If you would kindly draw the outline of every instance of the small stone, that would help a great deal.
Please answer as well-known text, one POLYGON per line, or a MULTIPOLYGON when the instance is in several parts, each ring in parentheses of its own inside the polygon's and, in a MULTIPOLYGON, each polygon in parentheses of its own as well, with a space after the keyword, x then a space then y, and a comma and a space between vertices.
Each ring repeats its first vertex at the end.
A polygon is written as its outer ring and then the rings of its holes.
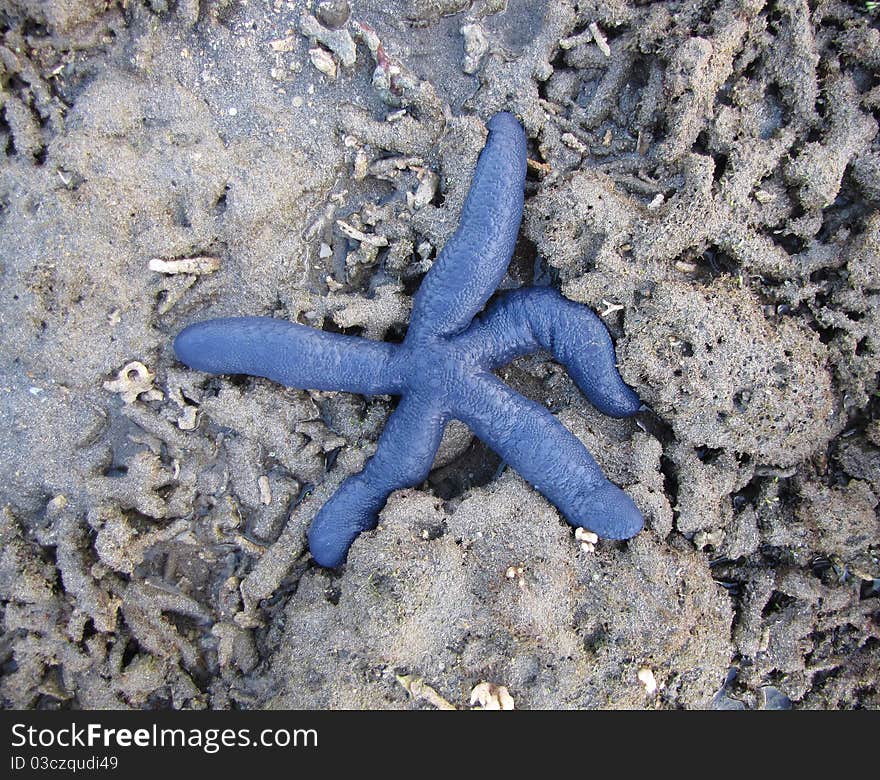
POLYGON ((219 258, 207 256, 201 256, 167 260, 159 258, 152 258, 148 265, 149 270, 170 275, 183 274, 211 274, 220 268, 219 258))
POLYGON ((49 501, 46 508, 48 515, 56 514, 66 508, 68 504, 66 496, 62 494, 58 494, 49 501))
POLYGON ((540 82, 545 82, 554 74, 554 68, 549 62, 541 62, 535 67, 534 74, 535 79, 540 82))
POLYGON ((657 685, 655 677, 652 670, 647 667, 641 667, 638 672, 638 678, 645 688, 645 691, 648 696, 652 696, 656 694, 657 690, 657 685))
POLYGON ((296 47, 296 39, 293 35, 287 37, 271 41, 269 45, 272 51, 279 53, 289 53, 295 51, 296 47))
POLYGON ((350 17, 350 6, 347 0, 324 0, 318 3, 315 14, 319 22, 325 27, 331 30, 336 30, 342 28, 350 17))
POLYGON ((575 536, 576 540, 592 544, 596 544, 599 538, 597 534, 581 527, 575 529, 575 536))
POLYGON ((417 173, 419 184, 408 204, 414 211, 430 203, 435 197, 439 184, 439 176, 429 169, 423 168, 417 173))
POLYGON ((580 542, 580 547, 583 552, 587 553, 591 553, 595 551, 595 546, 598 542, 598 535, 579 526, 575 531, 575 539, 580 542))
POLYGON ((367 175, 369 168, 369 160, 366 152, 362 149, 358 149, 355 154, 354 165, 354 179, 361 182, 367 175))
POLYGON ((470 697, 470 704, 478 709, 487 710, 515 710, 514 700, 506 687, 487 682, 480 682, 472 691, 470 697))
POLYGON ((331 79, 335 79, 337 74, 337 67, 335 61, 328 51, 318 47, 309 50, 309 56, 311 62, 315 68, 326 75, 331 79))
POLYGON ((463 71, 468 74, 472 74, 477 71, 483 58, 488 51, 489 47, 488 40, 485 32, 481 25, 474 23, 462 25, 460 31, 464 38, 464 45, 465 55, 462 67, 463 71))
POLYGON ((177 421, 178 427, 182 430, 194 430, 197 426, 197 407, 188 404, 183 407, 177 421))
POLYGON ((408 112, 406 108, 402 108, 394 111, 389 112, 385 117, 385 121, 389 123, 393 123, 399 121, 407 116, 408 112))
POLYGON ((258 480, 258 484, 260 495, 260 500, 263 505, 270 505, 272 500, 271 490, 269 480, 266 475, 261 475, 258 480))

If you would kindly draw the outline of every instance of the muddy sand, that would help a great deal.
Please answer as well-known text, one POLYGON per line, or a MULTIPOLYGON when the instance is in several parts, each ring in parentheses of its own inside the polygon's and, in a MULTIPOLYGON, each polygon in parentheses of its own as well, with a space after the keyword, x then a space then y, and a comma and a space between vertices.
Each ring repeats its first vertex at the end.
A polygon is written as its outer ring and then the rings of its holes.
POLYGON ((880 12, 876 3, 803 0, 528 2, 524 0, 351 0, 351 4, 241 0, 1 0, 0 5, 0 565, 2 706, 22 708, 465 708, 474 700, 520 708, 877 708, 880 704, 880 135, 880 12), (621 373, 649 407, 632 420, 611 420, 591 408, 562 368, 543 354, 522 358, 498 373, 511 387, 546 406, 590 448, 610 478, 633 495, 648 524, 632 541, 582 544, 556 510, 461 425, 451 426, 427 483, 392 494, 377 529, 358 538, 343 569, 324 571, 306 553, 304 530, 329 493, 368 458, 396 399, 286 389, 261 379, 201 375, 175 361, 170 340, 184 325, 213 315, 269 315, 373 339, 400 340, 413 293, 456 223, 489 117, 500 109, 518 114, 530 139, 526 214, 504 289, 546 283, 599 312, 615 340, 621 373))

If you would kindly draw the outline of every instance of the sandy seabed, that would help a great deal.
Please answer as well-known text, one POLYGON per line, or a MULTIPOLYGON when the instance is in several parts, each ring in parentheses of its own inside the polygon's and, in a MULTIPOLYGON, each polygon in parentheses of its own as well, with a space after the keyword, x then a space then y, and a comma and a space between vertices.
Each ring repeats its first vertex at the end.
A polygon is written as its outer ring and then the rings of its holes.
POLYGON ((484 702, 527 708, 877 708, 880 703, 880 305, 880 11, 875 3, 777 0, 559 2, 422 0, 332 2, 209 0, 0 0, 0 615, 0 702, 15 708, 400 708, 469 705, 474 687, 484 702), (396 399, 285 389, 262 379, 200 375, 175 361, 170 340, 189 321, 223 315, 271 315, 329 330, 397 341, 405 331, 413 292, 455 226, 489 117, 500 109, 518 114, 530 139, 526 215, 504 289, 544 282, 599 312, 615 339, 621 373, 650 407, 631 420, 615 421, 593 411, 562 368, 543 354, 520 359, 498 373, 510 386, 546 406, 587 445, 611 480, 628 490, 646 517, 646 529, 631 541, 582 546, 557 511, 461 425, 451 425, 427 483, 392 495, 375 530, 359 537, 343 570, 321 570, 306 553, 305 530, 324 499, 368 458, 396 399))

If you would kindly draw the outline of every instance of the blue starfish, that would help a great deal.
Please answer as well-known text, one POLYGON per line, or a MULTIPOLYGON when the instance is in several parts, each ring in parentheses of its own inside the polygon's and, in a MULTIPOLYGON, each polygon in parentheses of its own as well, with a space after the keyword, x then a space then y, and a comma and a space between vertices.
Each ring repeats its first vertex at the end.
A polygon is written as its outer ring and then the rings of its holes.
POLYGON ((511 113, 498 113, 489 122, 489 138, 480 155, 458 227, 424 279, 414 299, 411 320, 405 340, 398 345, 322 331, 295 323, 262 317, 220 318, 188 326, 173 343, 178 358, 190 367, 215 374, 245 374, 261 376, 291 387, 352 392, 366 395, 389 394, 401 397, 363 471, 347 478, 315 517, 309 532, 310 553, 321 566, 334 567, 345 561, 350 545, 361 532, 376 527, 379 512, 392 491, 421 483, 428 475, 448 419, 459 419, 563 512, 568 522, 613 539, 626 539, 640 532, 644 520, 629 496, 608 481, 584 445, 543 406, 516 394, 490 372, 515 358, 544 348, 562 363, 593 405, 608 416, 621 417, 636 414, 641 402, 616 371, 613 343, 600 319, 587 308, 566 299, 551 288, 528 288, 504 294, 479 318, 475 318, 500 283, 513 252, 522 215, 527 147, 523 130, 511 113))

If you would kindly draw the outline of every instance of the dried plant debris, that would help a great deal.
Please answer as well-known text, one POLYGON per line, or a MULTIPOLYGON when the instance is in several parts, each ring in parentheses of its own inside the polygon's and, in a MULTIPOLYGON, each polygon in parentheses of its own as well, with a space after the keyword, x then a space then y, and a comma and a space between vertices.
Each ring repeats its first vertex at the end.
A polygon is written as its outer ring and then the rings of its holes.
POLYGON ((0 613, 3 623, 2 707, 361 707, 438 708, 631 707, 880 708, 880 341, 880 42, 875 11, 843 0, 593 2, 301 0, 278 4, 13 2, 0 14, 0 416, 0 613), (647 521, 644 533, 625 545, 569 531, 553 508, 460 426, 450 426, 427 484, 392 495, 377 529, 356 541, 344 571, 327 573, 310 564, 303 537, 317 506, 370 456, 395 400, 283 389, 257 378, 209 377, 184 369, 172 358, 171 335, 193 319, 255 312, 378 340, 403 338, 417 285, 456 226, 489 115, 500 109, 516 112, 528 132, 530 165, 522 236, 502 288, 548 283, 599 312, 615 338, 620 369, 646 405, 635 421, 603 419, 545 354, 523 358, 504 370, 504 381, 547 407, 590 448, 607 474, 633 496, 647 521))

